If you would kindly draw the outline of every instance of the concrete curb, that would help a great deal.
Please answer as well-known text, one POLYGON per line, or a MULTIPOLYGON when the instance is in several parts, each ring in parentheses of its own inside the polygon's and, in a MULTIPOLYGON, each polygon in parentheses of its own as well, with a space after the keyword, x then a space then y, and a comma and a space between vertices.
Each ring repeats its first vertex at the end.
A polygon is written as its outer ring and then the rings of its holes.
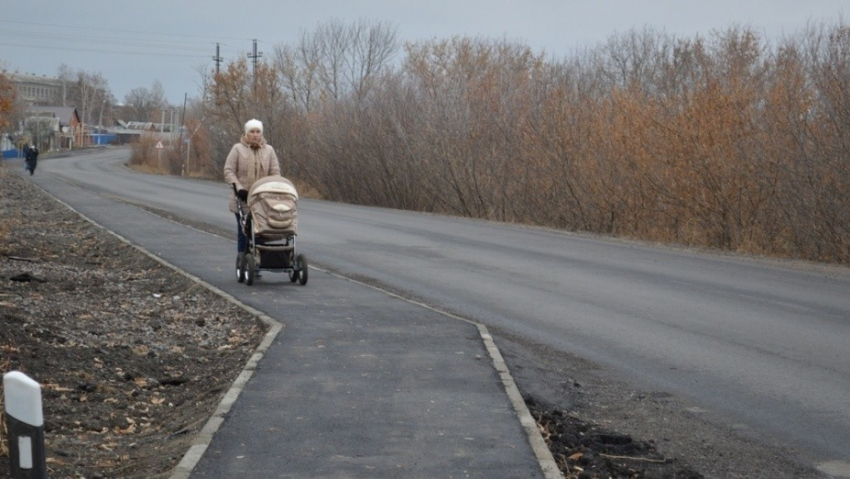
POLYGON ((563 476, 534 419, 526 405, 506 364, 499 350, 485 325, 434 307, 422 302, 410 299, 377 286, 368 284, 316 266, 311 266, 312 269, 324 272, 344 280, 376 290, 392 297, 429 310, 447 317, 475 325, 491 359, 491 363, 499 375, 508 397, 528 438, 531 447, 546 479, 563 479, 563 476))
POLYGON ((256 369, 258 364, 277 336, 283 330, 283 325, 269 316, 250 306, 243 303, 228 293, 180 269, 161 258, 114 232, 104 227, 34 183, 31 184, 91 224, 112 235, 143 254, 178 273, 218 295, 227 301, 249 312, 268 325, 269 329, 253 354, 223 397, 215 411, 195 438, 189 449, 171 473, 168 479, 184 479, 188 478, 210 444, 213 437, 223 422, 225 416, 230 410, 256 369))
POLYGON ((536 422, 527 407, 500 352, 486 326, 479 324, 478 329, 490 356, 494 367, 499 374, 508 396, 528 437, 529 441, 544 474, 547 479, 563 479, 563 476, 548 446, 543 438, 536 422))
MULTIPOLYGON (((187 479, 202 457, 230 409, 253 374, 258 364, 278 334, 283 328, 282 324, 258 310, 241 302, 231 295, 208 283, 180 269, 141 247, 134 244, 122 236, 105 228, 37 185, 32 184, 90 223, 106 231, 147 256, 215 293, 230 302, 253 314, 270 327, 263 340, 222 399, 216 410, 196 437, 192 445, 172 472, 168 479, 187 479)), ((506 392, 546 479, 563 479, 563 476, 536 423, 527 407, 499 350, 485 325, 369 284, 311 265, 312 269, 330 274, 341 279, 379 291, 389 296, 426 309, 447 317, 474 325, 477 329, 491 360, 491 364, 499 375, 506 392)), ((193 229, 191 226, 181 225, 193 229)))

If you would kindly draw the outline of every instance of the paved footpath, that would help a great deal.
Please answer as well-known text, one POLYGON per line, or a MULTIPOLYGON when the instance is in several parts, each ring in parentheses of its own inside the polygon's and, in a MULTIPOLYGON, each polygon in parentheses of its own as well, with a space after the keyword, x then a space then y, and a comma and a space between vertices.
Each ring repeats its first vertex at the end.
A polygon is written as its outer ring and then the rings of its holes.
MULTIPOLYGON (((222 419, 208 424, 214 435, 196 440, 195 459, 187 456, 173 477, 214 478, 519 478, 560 477, 539 446, 541 439, 526 432, 534 428, 522 411, 518 415, 502 379, 510 386, 511 378, 497 371, 499 354, 494 362, 478 327, 331 274, 312 269, 308 286, 292 284, 285 275, 267 273, 251 287, 237 283, 232 269, 235 258, 235 242, 179 225, 130 205, 110 200, 59 180, 46 173, 33 177, 32 181, 89 218, 162 259, 280 322, 283 326, 244 385, 230 392, 239 396, 222 419)), ((309 244, 299 244, 299 251, 309 255, 309 244)))

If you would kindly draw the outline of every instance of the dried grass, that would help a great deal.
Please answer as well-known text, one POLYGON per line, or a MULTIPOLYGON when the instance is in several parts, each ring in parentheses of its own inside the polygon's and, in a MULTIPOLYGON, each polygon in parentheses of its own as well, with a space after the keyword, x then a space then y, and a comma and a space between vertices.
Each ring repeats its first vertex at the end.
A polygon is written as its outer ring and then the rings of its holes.
MULTIPOLYGON (((16 218, 6 218, 9 220, 0 223, 0 245, 3 245, 7 244, 12 225, 16 220, 16 218)), ((4 182, 9 173, 5 164, 0 163, 0 182, 4 182)), ((2 201, 7 193, 7 190, 4 188, 0 190, 0 201, 2 201)))
MULTIPOLYGON (((7 457, 9 453, 8 442, 8 434, 6 429, 4 391, 2 381, 0 381, 0 457, 7 457)), ((13 226, 21 220, 17 217, 13 216, 0 224, 0 254, 2 254, 8 242, 9 235, 13 226)), ((10 359, 7 357, 4 361, 0 362, 0 376, 8 372, 10 365, 10 359)), ((0 164, 0 182, 6 179, 10 173, 6 164, 0 164)), ((5 197, 8 193, 6 189, 0 189, 0 201, 6 201, 5 197)))
POLYGON ((127 166, 131 169, 137 171, 148 174, 167 174, 164 170, 156 167, 145 163, 141 164, 129 163, 127 166))

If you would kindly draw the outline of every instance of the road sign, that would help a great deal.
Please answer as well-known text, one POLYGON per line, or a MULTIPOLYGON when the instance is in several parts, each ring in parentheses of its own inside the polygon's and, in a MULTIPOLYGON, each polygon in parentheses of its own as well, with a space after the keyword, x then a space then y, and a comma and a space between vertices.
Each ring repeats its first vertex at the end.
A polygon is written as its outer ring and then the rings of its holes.
POLYGON ((159 149, 163 149, 164 148, 162 143, 160 140, 155 147, 155 148, 159 149))

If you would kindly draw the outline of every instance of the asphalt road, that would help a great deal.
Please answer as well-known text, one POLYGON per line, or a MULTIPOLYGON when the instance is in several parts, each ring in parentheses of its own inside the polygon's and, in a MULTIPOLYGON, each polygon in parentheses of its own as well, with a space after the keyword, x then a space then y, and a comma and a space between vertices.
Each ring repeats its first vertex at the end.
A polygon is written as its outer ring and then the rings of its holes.
MULTIPOLYGON (((622 241, 582 237, 550 231, 455 218, 306 200, 299 202, 299 248, 314 261, 345 274, 368 278, 441 308, 602 365, 638 386, 666 391, 724 418, 730 424, 742 424, 799 452, 801 460, 817 464, 833 461, 850 466, 850 273, 828 268, 785 267, 771 262, 650 247, 622 241)), ((162 209, 213 226, 235 229, 235 220, 227 210, 227 188, 223 184, 139 174, 124 168, 129 150, 113 149, 90 155, 40 161, 37 174, 52 174, 110 195, 162 209)))

